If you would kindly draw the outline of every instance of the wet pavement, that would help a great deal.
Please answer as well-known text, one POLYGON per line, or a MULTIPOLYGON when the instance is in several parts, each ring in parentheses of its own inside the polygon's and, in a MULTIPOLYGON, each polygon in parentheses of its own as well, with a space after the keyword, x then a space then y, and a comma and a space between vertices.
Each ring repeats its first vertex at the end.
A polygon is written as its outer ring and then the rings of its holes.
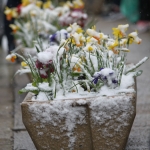
MULTIPOLYGON (((15 64, 7 63, 5 60, 6 53, 2 50, 0 50, 0 58, 1 56, 0 63, 0 150, 13 150, 11 149, 18 150, 36 150, 22 122, 20 104, 24 100, 25 95, 19 95, 18 90, 25 86, 29 81, 28 77, 25 75, 19 76, 19 75, 13 78, 15 71, 19 68, 19 64, 15 64)), ((150 60, 149 60, 139 68, 143 70, 143 74, 137 78, 137 112, 136 117, 127 143, 126 150, 150 150, 150 60)), ((136 45, 130 46, 131 53, 128 53, 127 62, 131 62, 136 63, 140 60, 145 56, 150 56, 150 31, 139 35, 143 40, 141 45, 136 45)), ((111 27, 116 27, 120 24, 129 23, 125 19, 113 22, 106 21, 100 18, 97 24, 97 29, 103 32, 109 34, 112 33, 111 27)), ((128 33, 136 30, 131 25, 128 33)))

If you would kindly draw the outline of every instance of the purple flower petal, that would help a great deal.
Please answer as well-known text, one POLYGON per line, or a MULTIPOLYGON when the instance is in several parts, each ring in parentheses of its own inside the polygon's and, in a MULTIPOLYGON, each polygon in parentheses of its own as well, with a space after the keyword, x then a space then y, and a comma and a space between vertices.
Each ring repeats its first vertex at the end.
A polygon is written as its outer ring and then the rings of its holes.
POLYGON ((98 78, 95 78, 92 82, 95 84, 97 84, 98 80, 98 78))
POLYGON ((50 36, 50 42, 57 42, 56 36, 57 34, 56 33, 50 36))
POLYGON ((113 81, 112 79, 112 83, 117 84, 118 84, 118 81, 114 79, 113 81))

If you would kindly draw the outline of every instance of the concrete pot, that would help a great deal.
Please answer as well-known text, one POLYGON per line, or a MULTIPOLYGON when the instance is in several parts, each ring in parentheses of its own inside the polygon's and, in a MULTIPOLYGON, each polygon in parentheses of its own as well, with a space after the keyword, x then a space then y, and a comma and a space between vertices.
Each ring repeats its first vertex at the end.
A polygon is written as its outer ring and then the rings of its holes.
MULTIPOLYGON (((65 100, 49 101, 50 102, 44 101, 39 102, 37 101, 31 101, 32 93, 29 93, 21 104, 23 122, 37 149, 38 150, 124 150, 126 145, 131 128, 136 114, 136 92, 131 92, 129 93, 121 93, 115 96, 104 96, 80 99, 65 100)), ((129 88, 136 90, 136 85, 129 88)))

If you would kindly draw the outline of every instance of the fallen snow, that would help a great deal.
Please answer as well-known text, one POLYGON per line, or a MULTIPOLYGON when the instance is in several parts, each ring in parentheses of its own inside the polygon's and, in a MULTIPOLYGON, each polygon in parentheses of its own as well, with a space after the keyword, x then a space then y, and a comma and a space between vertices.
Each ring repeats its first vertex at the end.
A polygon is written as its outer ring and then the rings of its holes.
MULTIPOLYGON (((133 77, 134 73, 130 73, 127 75, 122 75, 122 78, 120 87, 118 87, 114 89, 110 87, 106 86, 105 85, 101 87, 100 91, 96 92, 92 92, 84 91, 84 90, 80 88, 80 89, 77 94, 77 92, 66 92, 66 93, 65 97, 63 94, 63 90, 61 88, 58 92, 57 90, 57 96, 54 100, 68 99, 73 98, 83 98, 99 96, 104 96, 102 95, 110 96, 114 96, 118 94, 119 93, 131 93, 135 92, 133 85, 134 85, 134 79, 133 77)), ((51 100, 47 98, 50 98, 46 93, 40 92, 37 97, 38 98, 33 97, 32 100, 37 101, 35 100, 40 101, 46 101, 51 100), (47 96, 44 96, 45 95, 47 96)), ((40 83, 40 89, 42 89, 44 91, 50 91, 51 89, 52 88, 48 88, 48 83, 43 82, 45 83, 40 83)), ((32 90, 34 90, 35 87, 34 86, 32 90)), ((31 90, 31 85, 30 88, 31 90)))
MULTIPOLYGON (((66 131, 66 132, 65 136, 69 137, 69 143, 68 147, 72 147, 75 141, 76 137, 73 132, 76 126, 76 124, 84 124, 86 123, 84 119, 85 117, 85 108, 83 107, 72 107, 73 100, 68 100, 63 102, 61 101, 53 101, 50 103, 36 104, 30 105, 29 109, 33 112, 33 121, 37 121, 40 120, 41 125, 44 124, 50 124, 54 126, 58 126, 64 119, 65 117, 65 121, 64 125, 61 125, 60 130, 60 132, 66 131)), ((43 134, 39 134, 40 136, 43 134)), ((62 134, 63 136, 63 133, 62 134)))

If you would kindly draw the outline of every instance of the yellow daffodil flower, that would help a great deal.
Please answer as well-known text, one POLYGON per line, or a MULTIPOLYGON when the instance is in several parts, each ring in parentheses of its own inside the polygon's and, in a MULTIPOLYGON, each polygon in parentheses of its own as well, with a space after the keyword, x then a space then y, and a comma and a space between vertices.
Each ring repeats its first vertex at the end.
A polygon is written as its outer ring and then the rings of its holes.
POLYGON ((78 33, 82 33, 83 32, 82 28, 78 27, 80 28, 77 28, 76 32, 78 33))
POLYGON ((89 52, 94 52, 95 48, 91 43, 89 43, 82 49, 89 52))
POLYGON ((81 72, 82 71, 79 65, 77 64, 71 69, 75 72, 81 72))
POLYGON ((51 1, 50 0, 44 3, 43 4, 43 8, 45 9, 50 8, 51 4, 51 1))
POLYGON ((29 66, 24 62, 25 61, 21 62, 21 66, 24 67, 29 66))
POLYGON ((79 64, 83 63, 82 62, 82 60, 75 55, 73 54, 71 58, 71 65, 72 71, 77 72, 81 72, 82 70, 79 64))
POLYGON ((29 0, 22 0, 22 6, 24 7, 30 4, 32 2, 29 0))
POLYGON ((89 43, 98 43, 98 41, 94 38, 90 36, 89 35, 86 39, 86 42, 89 43))
POLYGON ((128 37, 129 43, 130 44, 134 43, 132 42, 139 44, 143 41, 138 37, 138 33, 137 32, 133 32, 128 35, 129 39, 128 37))
POLYGON ((15 33, 19 30, 19 27, 18 26, 14 24, 10 24, 9 26, 12 30, 14 34, 15 33))
POLYGON ((76 32, 78 33, 82 33, 83 32, 82 28, 78 25, 76 24, 78 23, 74 23, 70 25, 67 29, 67 31, 71 33, 72 34, 76 32))
POLYGON ((113 51, 115 53, 113 54, 118 54, 118 52, 115 48, 119 45, 118 40, 117 40, 113 42, 109 42, 107 46, 108 46, 108 49, 113 51))
POLYGON ((63 5, 68 7, 70 8, 73 8, 73 4, 69 1, 68 1, 63 5))
POLYGON ((84 2, 81 0, 74 0, 73 3, 73 8, 76 9, 83 9, 84 7, 84 2))
POLYGON ((75 32, 72 36, 73 38, 73 43, 76 44, 77 47, 79 47, 83 45, 83 42, 85 42, 85 36, 84 38, 83 34, 79 33, 81 34, 79 34, 75 32))
POLYGON ((7 55, 6 60, 10 61, 11 62, 15 62, 15 61, 17 57, 16 55, 12 53, 12 54, 7 55))
POLYGON ((37 11, 35 10, 31 10, 30 13, 31 16, 35 17, 37 15, 37 11))
POLYGON ((87 29, 86 32, 88 35, 94 38, 98 41, 99 44, 100 42, 100 40, 101 36, 99 32, 98 32, 94 29, 87 29))
POLYGON ((42 6, 43 2, 41 1, 36 1, 36 6, 40 8, 42 6))
POLYGON ((106 35, 102 33, 100 33, 100 38, 105 40, 108 39, 108 35, 106 35))
POLYGON ((127 43, 127 39, 125 38, 126 39, 121 39, 120 41, 120 45, 123 46, 125 46, 127 43))
POLYGON ((16 18, 18 15, 16 8, 9 9, 11 8, 6 7, 4 12, 6 16, 6 18, 9 22, 12 18, 16 18))
POLYGON ((128 24, 124 25, 118 25, 118 28, 112 28, 114 37, 117 38, 121 38, 125 36, 127 34, 125 33, 127 29, 129 26, 128 24))

